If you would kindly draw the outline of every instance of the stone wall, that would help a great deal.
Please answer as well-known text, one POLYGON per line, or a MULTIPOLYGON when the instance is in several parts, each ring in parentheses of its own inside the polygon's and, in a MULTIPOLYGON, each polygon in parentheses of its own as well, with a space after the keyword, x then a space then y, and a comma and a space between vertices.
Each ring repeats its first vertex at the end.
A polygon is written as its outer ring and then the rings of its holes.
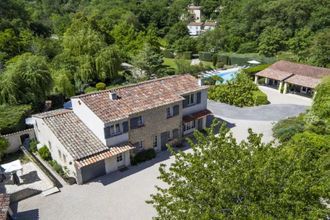
POLYGON ((31 128, 32 129, 28 129, 13 133, 1 136, 8 140, 9 144, 9 148, 7 149, 6 153, 14 153, 18 151, 20 146, 24 145, 23 144, 21 138, 21 136, 23 140, 25 135, 27 136, 28 135, 30 139, 34 139, 35 138, 35 134, 33 129, 31 128))
POLYGON ((131 116, 130 118, 139 116, 143 116, 144 126, 139 128, 133 129, 129 129, 129 141, 133 144, 140 141, 143 141, 143 145, 144 149, 153 148, 153 144, 154 138, 157 134, 158 146, 156 150, 160 150, 160 141, 162 132, 170 131, 170 136, 172 139, 172 130, 177 128, 179 131, 179 137, 181 137, 181 133, 182 129, 181 127, 182 117, 182 101, 171 104, 142 112, 141 112, 131 116), (179 114, 171 118, 167 118, 166 110, 168 107, 172 107, 175 105, 179 105, 179 114))

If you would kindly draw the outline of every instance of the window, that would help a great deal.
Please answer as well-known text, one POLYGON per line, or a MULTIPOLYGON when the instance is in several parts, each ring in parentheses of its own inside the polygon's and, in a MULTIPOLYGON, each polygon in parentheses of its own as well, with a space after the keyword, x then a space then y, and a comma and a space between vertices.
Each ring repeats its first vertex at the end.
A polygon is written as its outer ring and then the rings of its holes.
POLYGON ((168 118, 172 117, 171 110, 172 109, 168 107, 166 110, 167 118, 168 118))
POLYGON ((137 116, 139 117, 135 117, 130 119, 130 128, 133 129, 141 127, 144 125, 142 116, 137 116))
MULTIPOLYGON (((195 94, 189 94, 191 95, 182 96, 186 99, 184 100, 183 101, 183 108, 185 108, 193 105, 197 103, 195 102, 199 101, 195 99, 195 94)), ((198 98, 198 93, 197 96, 198 98)))
POLYGON ((173 105, 173 116, 175 116, 179 114, 179 105, 175 105, 174 107, 173 105))
POLYGON ((156 134, 154 137, 153 143, 153 147, 156 148, 158 147, 158 137, 156 134))
POLYGON ((111 137, 114 136, 121 134, 121 129, 120 124, 115 124, 113 125, 112 125, 108 127, 104 128, 105 136, 106 139, 111 137))
POLYGON ((139 141, 134 144, 132 145, 138 150, 139 150, 143 148, 143 141, 139 141))
POLYGON ((175 139, 179 137, 179 129, 173 129, 172 132, 172 138, 175 139))
POLYGON ((193 119, 193 121, 185 123, 184 124, 184 129, 183 130, 185 131, 195 128, 195 122, 193 119))
POLYGON ((193 104, 194 102, 194 94, 191 94, 190 97, 190 102, 187 104, 193 104))
POLYGON ((117 155, 117 162, 121 162, 123 159, 123 155, 121 153, 117 155))
POLYGON ((122 123, 123 131, 123 133, 127 133, 128 131, 128 121, 126 121, 122 123))

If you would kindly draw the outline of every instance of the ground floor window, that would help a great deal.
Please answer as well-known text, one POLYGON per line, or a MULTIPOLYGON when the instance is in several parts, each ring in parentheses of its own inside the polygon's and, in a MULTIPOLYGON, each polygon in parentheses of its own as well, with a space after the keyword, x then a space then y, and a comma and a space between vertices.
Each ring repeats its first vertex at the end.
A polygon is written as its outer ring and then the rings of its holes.
POLYGON ((153 147, 156 148, 158 147, 158 137, 156 134, 154 137, 153 143, 153 147))
POLYGON ((195 120, 193 120, 193 121, 185 123, 184 122, 184 126, 183 130, 185 131, 195 128, 195 120))
POLYGON ((117 157, 117 162, 121 162, 123 159, 123 155, 122 154, 118 154, 117 157))
POLYGON ((172 131, 172 135, 173 139, 175 139, 179 137, 179 129, 173 129, 172 131))

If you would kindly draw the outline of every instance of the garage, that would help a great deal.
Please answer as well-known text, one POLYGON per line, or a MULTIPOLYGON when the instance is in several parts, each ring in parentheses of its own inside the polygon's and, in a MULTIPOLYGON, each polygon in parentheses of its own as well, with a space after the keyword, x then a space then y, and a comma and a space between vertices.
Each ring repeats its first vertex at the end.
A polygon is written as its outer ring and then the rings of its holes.
POLYGON ((81 171, 82 182, 84 183, 90 180, 95 178, 106 174, 105 165, 105 164, 104 160, 102 160, 87 166, 85 166, 80 169, 81 171))

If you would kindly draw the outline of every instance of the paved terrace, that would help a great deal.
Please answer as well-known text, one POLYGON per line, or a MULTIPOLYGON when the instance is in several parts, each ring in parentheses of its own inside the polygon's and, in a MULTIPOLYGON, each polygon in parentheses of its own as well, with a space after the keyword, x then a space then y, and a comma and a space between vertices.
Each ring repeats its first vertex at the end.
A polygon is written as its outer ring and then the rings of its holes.
MULTIPOLYGON (((64 186, 59 193, 45 197, 39 195, 13 205, 13 211, 18 210, 17 219, 47 219, 51 220, 64 219, 97 219, 101 220, 105 219, 138 220, 147 220, 152 218, 156 213, 152 206, 145 203, 151 193, 155 192, 154 186, 163 184, 157 179, 159 164, 162 163, 169 164, 173 161, 173 157, 169 157, 168 152, 161 152, 156 158, 139 165, 130 167, 128 171, 114 173, 97 179, 85 185, 64 186)), ((247 134, 247 129, 250 127, 256 132, 264 134, 264 141, 268 141, 272 139, 272 134, 271 129, 274 122, 281 119, 299 114, 307 109, 312 100, 293 95, 285 95, 281 94, 275 90, 261 87, 262 90, 268 94, 271 105, 248 108, 238 108, 219 103, 209 101, 209 107, 213 112, 233 125, 231 129, 235 137, 239 140, 246 138, 247 134)))

